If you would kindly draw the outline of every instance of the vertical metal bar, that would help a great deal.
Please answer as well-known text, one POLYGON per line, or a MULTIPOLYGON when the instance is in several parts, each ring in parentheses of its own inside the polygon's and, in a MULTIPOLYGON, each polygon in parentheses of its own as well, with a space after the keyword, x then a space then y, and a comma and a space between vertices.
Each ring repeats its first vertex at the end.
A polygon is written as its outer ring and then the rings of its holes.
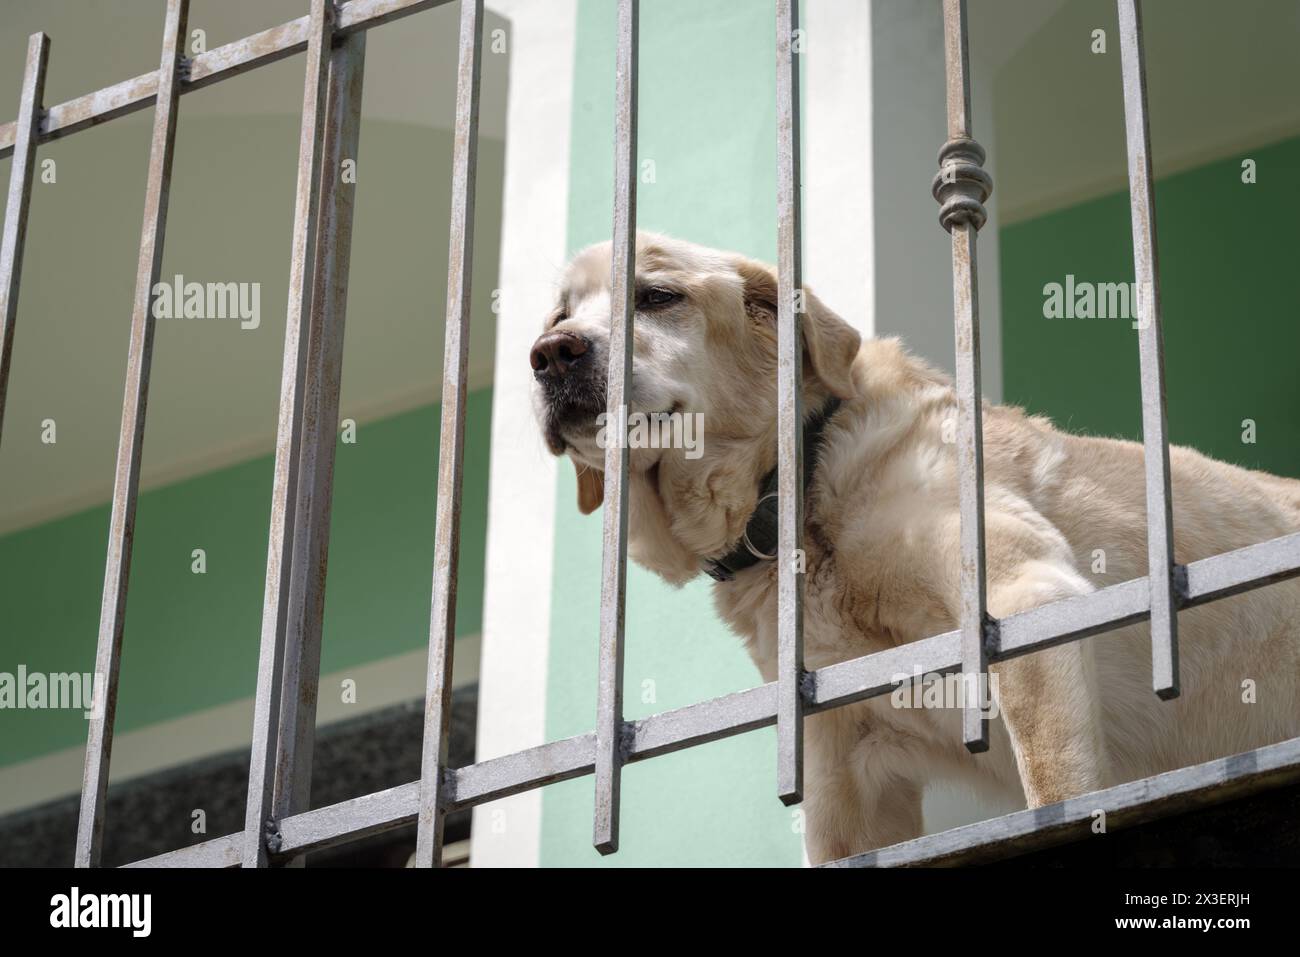
MULTIPOLYGON (((309 364, 302 428, 304 433, 295 524, 293 567, 306 569, 308 573, 292 575, 284 660, 272 816, 275 820, 309 809, 332 494, 355 189, 355 179, 343 175, 344 162, 358 159, 366 33, 358 32, 347 37, 330 51, 325 112, 325 134, 320 181, 320 222, 315 245, 308 348, 309 364)), ((289 863, 301 865, 302 856, 289 863)))
POLYGON ((18 114, 3 232, 0 242, 0 436, 2 429, 17 318, 17 307, 37 142, 50 43, 46 34, 38 32, 30 36, 18 114))
POLYGON ((315 264, 324 146, 326 84, 334 13, 331 0, 312 0, 300 144, 286 329, 258 677, 255 705, 246 816, 241 852, 244 867, 266 866, 268 845, 274 850, 273 807, 285 648, 300 645, 303 619, 291 615, 290 600, 294 578, 314 574, 313 570, 295 563, 296 518, 311 511, 302 499, 304 489, 300 481, 304 435, 309 443, 318 440, 319 432, 303 427, 310 383, 316 372, 309 360, 310 320, 315 282, 311 267, 315 264))
POLYGON ((619 0, 616 66, 614 210, 611 273, 611 323, 607 394, 608 421, 604 476, 605 483, 598 703, 596 724, 594 846, 602 855, 618 850, 620 784, 623 759, 623 662, 628 510, 626 487, 628 474, 626 384, 631 375, 632 340, 635 305, 636 182, 637 122, 638 0, 619 0))
POLYGON ((1169 448, 1167 432, 1156 225, 1140 4, 1137 0, 1118 0, 1118 8, 1136 289, 1136 307, 1139 344, 1147 513, 1148 569, 1151 594, 1150 620, 1154 690, 1161 699, 1172 699, 1179 695, 1179 675, 1169 448))
POLYGON ((943 0, 948 140, 939 152, 940 170, 932 185, 932 192, 941 205, 940 222, 950 233, 952 242, 957 406, 957 457, 959 481, 960 541, 960 623, 965 694, 963 713, 963 740, 968 750, 977 753, 988 749, 988 718, 980 703, 987 685, 988 662, 986 636, 990 624, 987 612, 981 388, 976 246, 977 232, 987 219, 983 203, 992 191, 991 179, 981 167, 986 154, 972 137, 966 0, 943 0))
POLYGON ((126 606, 155 324, 151 306, 152 287, 157 283, 162 259, 177 122, 182 48, 188 17, 188 0, 168 0, 165 19, 133 310, 96 657, 95 673, 103 676, 104 701, 96 701, 89 724, 75 858, 77 867, 98 866, 101 852, 104 806, 107 792, 126 606))
POLYGON ((776 0, 777 97, 778 339, 778 677, 777 682, 778 796, 787 806, 802 801, 803 767, 803 619, 804 575, 795 559, 803 544, 803 453, 802 346, 801 330, 802 288, 799 61, 795 34, 799 27, 799 0, 776 0))
POLYGON ((471 308, 471 289, 482 33, 483 0, 461 0, 461 9, 447 293, 433 589, 415 865, 432 868, 440 863, 447 795, 444 777, 449 751, 464 450, 464 443, 471 308))

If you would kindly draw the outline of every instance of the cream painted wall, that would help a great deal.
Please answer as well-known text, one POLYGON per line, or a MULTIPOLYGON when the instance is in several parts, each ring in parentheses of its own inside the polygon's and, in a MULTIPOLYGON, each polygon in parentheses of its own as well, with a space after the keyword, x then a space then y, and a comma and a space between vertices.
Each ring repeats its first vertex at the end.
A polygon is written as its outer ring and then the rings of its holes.
MULTIPOLYGON (((232 323, 164 322, 158 337, 141 485, 148 489, 273 449, 283 337, 304 62, 298 55, 183 97, 162 276, 260 284, 261 326, 242 331, 232 323)), ((34 187, 0 471, 0 535, 107 500, 111 490, 152 117, 147 110, 39 147, 37 161, 53 160, 55 180, 34 187), (44 419, 54 417, 67 440, 48 447, 36 441, 44 419)), ((448 239, 455 4, 384 26, 369 32, 341 414, 364 421, 434 402, 440 391, 444 289, 448 239)), ((153 0, 120 0, 100 5, 54 0, 50 3, 0 5, 0 119, 13 110, 29 31, 44 28, 52 37, 47 105, 147 70, 156 59, 162 4, 153 0)), ((494 328, 491 299, 500 244, 502 140, 491 131, 504 129, 504 93, 509 57, 485 47, 475 286, 479 291, 472 328, 471 386, 491 383, 494 328)), ((209 45, 299 15, 306 2, 198 2, 193 3, 192 24, 210 24, 209 45)), ((11 159, 0 159, 0 183, 7 183, 11 159)), ((504 22, 492 14, 485 26, 499 30, 504 22)))
MULTIPOLYGON (((47 105, 58 103, 157 68, 165 0, 38 0, 6 0, 0 7, 0 81, 2 122, 11 119, 28 35, 39 30, 50 36, 52 45, 47 84, 47 105)), ((450 130, 454 127, 458 3, 448 0, 442 5, 368 32, 365 113, 369 119, 411 123, 450 130)), ((197 116, 298 114, 302 100, 302 57, 293 57, 241 79, 219 83, 185 99, 184 114, 197 116)), ((187 52, 195 53, 200 39, 208 50, 308 14, 310 0, 191 0, 187 52)), ((486 57, 482 91, 481 136, 500 139, 506 127, 503 110, 506 80, 504 61, 486 57)), ((484 21, 489 34, 504 24, 490 12, 484 21)))

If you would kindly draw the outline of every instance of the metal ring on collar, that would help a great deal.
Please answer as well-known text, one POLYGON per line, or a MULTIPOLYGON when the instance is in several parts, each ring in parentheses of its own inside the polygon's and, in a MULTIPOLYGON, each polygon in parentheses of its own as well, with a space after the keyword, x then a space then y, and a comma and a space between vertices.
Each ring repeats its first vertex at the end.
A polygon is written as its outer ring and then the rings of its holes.
MULTIPOLYGON (((752 555, 760 560, 776 560, 777 554, 765 554, 756 549, 756 548, 750 540, 747 527, 742 534, 742 540, 748 550, 752 555)), ((762 506, 763 502, 771 498, 777 498, 778 492, 772 491, 761 497, 755 507, 755 512, 762 506)))

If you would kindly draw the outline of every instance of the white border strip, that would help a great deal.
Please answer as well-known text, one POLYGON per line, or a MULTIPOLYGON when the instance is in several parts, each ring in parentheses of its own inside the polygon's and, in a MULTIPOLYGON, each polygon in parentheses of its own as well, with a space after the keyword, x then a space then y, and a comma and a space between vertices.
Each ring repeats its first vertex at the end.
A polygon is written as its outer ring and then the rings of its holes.
POLYGON ((804 186, 804 270, 807 283, 817 295, 865 337, 875 335, 875 233, 872 164, 872 42, 871 5, 860 0, 820 0, 806 3, 803 10, 805 44, 803 112, 804 116, 803 178, 804 186))
MULTIPOLYGON (((482 651, 476 757, 480 761, 544 743, 549 650, 557 463, 544 448, 532 414, 531 375, 525 358, 551 302, 559 269, 566 257, 569 160, 577 0, 489 0, 489 9, 511 20, 504 198, 499 280, 501 291, 496 342, 482 651)), ((533 791, 474 808, 470 863, 474 866, 537 866, 540 862, 542 791, 533 791)))
MULTIPOLYGON (((820 0, 804 4, 802 14, 805 34, 804 89, 803 99, 804 267, 806 282, 826 303, 867 338, 875 334, 875 229, 872 184, 872 56, 871 5, 860 0, 820 0)), ((805 842, 802 853, 802 866, 810 866, 805 842)))

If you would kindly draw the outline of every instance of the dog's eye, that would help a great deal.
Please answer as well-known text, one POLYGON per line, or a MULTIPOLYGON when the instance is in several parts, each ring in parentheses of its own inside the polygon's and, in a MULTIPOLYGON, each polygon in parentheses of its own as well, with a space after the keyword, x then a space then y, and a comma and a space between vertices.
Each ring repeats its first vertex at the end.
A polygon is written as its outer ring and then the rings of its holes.
POLYGON ((680 299, 681 295, 675 291, 659 287, 652 287, 643 293, 641 299, 642 305, 654 307, 667 305, 680 299))

